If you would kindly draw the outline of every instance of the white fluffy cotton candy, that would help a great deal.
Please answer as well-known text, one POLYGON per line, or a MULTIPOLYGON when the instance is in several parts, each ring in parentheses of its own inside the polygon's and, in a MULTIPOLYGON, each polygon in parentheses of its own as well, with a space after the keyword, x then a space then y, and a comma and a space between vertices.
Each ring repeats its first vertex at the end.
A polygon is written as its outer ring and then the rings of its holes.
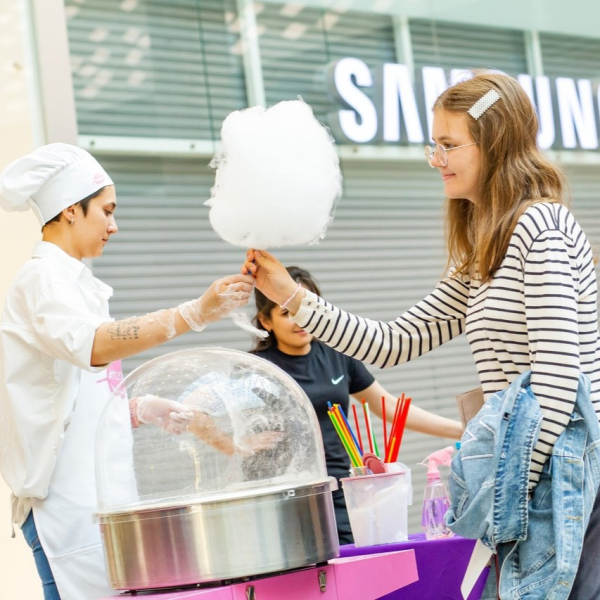
POLYGON ((209 218, 213 228, 225 241, 234 245, 261 249, 318 242, 323 237, 331 221, 334 204, 341 193, 341 174, 333 140, 327 129, 315 119, 309 106, 301 100, 281 102, 268 109, 255 107, 231 113, 225 120, 222 127, 222 150, 210 163, 217 171, 211 199, 204 203, 211 207, 209 218))

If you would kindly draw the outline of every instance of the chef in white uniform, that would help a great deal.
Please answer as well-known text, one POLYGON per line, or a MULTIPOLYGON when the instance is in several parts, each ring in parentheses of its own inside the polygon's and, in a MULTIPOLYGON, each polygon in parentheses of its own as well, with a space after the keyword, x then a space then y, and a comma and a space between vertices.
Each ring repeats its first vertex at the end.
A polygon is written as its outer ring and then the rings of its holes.
MULTIPOLYGON (((155 346, 193 329, 197 331, 246 303, 252 290, 252 278, 238 274, 215 281, 200 298, 148 315, 115 321, 109 317, 108 302, 113 290, 93 276, 81 259, 99 257, 110 237, 117 232, 115 187, 109 176, 90 154, 75 146, 58 143, 44 146, 8 166, 0 175, 0 206, 8 211, 33 209, 42 226, 42 241, 35 245, 31 259, 23 266, 9 289, 0 321, 0 472, 12 491, 13 523, 20 526, 34 553, 46 600, 90 600, 115 593, 107 583, 99 530, 92 517, 96 502, 94 471, 94 440, 99 417, 110 395, 110 384, 119 378, 119 360, 155 346)), ((133 426, 151 422, 177 433, 190 417, 189 408, 163 399, 147 398, 131 402, 133 426)))

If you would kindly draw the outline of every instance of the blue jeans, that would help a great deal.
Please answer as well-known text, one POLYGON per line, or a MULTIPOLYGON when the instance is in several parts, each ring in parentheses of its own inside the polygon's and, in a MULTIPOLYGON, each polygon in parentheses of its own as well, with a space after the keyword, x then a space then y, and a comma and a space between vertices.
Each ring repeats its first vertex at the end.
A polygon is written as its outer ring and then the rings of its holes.
POLYGON ((575 600, 597 600, 600 596, 600 578, 598 575, 598 566, 600 563, 600 491, 596 499, 587 530, 586 530, 582 552, 578 570, 571 593, 571 597, 575 600))
POLYGON ((37 570, 42 582, 45 600, 60 600, 60 596, 49 564, 47 558, 39 540, 33 515, 32 510, 22 527, 23 534, 27 543, 32 550, 36 565, 37 570))

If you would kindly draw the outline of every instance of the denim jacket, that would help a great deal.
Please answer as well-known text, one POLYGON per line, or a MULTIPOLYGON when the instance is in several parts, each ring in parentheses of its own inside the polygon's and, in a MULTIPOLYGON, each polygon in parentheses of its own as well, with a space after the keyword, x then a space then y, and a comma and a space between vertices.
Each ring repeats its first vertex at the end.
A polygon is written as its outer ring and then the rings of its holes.
POLYGON ((600 427, 590 400, 590 381, 585 375, 580 375, 576 404, 567 427, 557 440, 550 458, 544 467, 538 484, 528 499, 528 479, 531 454, 537 439, 542 418, 539 405, 529 386, 531 372, 520 375, 508 388, 490 397, 475 418, 470 421, 463 435, 460 450, 453 460, 449 483, 452 501, 446 517, 450 529, 463 537, 479 539, 494 552, 498 553, 500 568, 499 594, 502 599, 560 599, 568 597, 576 574, 584 536, 600 481, 600 427))

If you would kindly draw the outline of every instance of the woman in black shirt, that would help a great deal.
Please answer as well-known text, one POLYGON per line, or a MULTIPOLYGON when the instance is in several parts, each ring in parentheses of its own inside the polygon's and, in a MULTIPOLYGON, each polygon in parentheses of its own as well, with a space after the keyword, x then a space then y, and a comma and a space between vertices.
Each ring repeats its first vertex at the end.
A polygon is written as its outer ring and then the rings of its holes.
MULTIPOLYGON (((256 326, 269 332, 269 337, 258 342, 252 353, 273 363, 290 375, 302 388, 314 406, 322 432, 328 475, 338 478, 348 476, 350 465, 349 458, 328 416, 328 402, 341 405, 345 413, 349 413, 349 396, 368 401, 371 412, 382 418, 381 399, 385 395, 387 403, 386 409, 388 421, 392 422, 396 399, 371 374, 361 362, 339 353, 315 339, 288 318, 287 311, 265 297, 259 290, 255 289, 257 312, 254 321, 256 326)), ((406 424, 407 429, 447 438, 460 439, 462 432, 461 423, 428 412, 411 404, 406 424)), ((340 488, 333 495, 340 544, 353 543, 343 492, 340 488)), ((321 296, 319 286, 310 273, 298 267, 287 267, 289 274, 305 288, 321 296)))

